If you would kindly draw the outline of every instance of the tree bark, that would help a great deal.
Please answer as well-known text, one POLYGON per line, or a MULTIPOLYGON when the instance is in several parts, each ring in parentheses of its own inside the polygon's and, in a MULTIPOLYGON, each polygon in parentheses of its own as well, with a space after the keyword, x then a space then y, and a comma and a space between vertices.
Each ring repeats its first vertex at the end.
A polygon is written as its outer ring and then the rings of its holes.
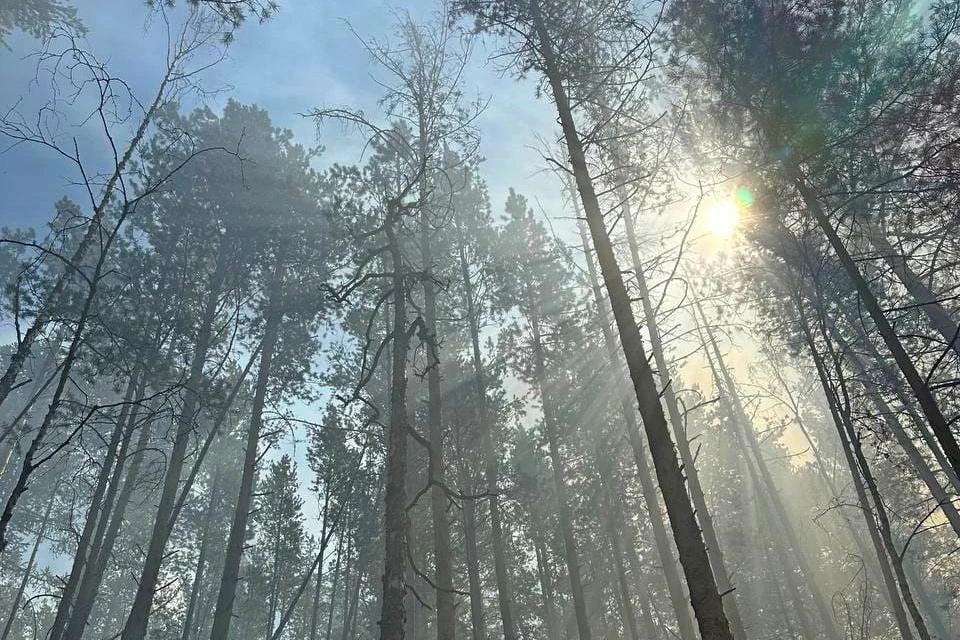
MULTIPOLYGON (((886 542, 872 511, 863 481, 863 475, 858 472, 856 461, 850 449, 849 441, 844 435, 843 418, 831 386, 825 365, 817 347, 803 308, 798 297, 796 302, 799 321, 811 358, 814 362, 820 384, 839 438, 848 470, 851 475, 859 503, 872 535, 882 569, 885 564, 888 568, 884 573, 885 586, 891 601, 891 610, 894 615, 902 640, 912 640, 913 636, 902 603, 901 597, 890 573, 895 558, 889 555, 886 542)), ((881 503, 877 508, 883 508, 881 503)))
POLYGON ((558 504, 558 517, 564 542, 565 558, 574 606, 579 640, 590 640, 591 633, 580 572, 578 548, 574 534, 565 481, 565 465, 560 451, 559 436, 559 425, 555 415, 553 402, 547 390, 547 378, 538 317, 530 318, 533 336, 534 365, 541 398, 544 428, 551 459, 552 476, 558 504))
POLYGON ((183 403, 177 422, 173 446, 169 455, 160 498, 147 552, 139 579, 135 597, 121 634, 121 640, 141 640, 145 638, 157 583, 167 543, 175 523, 172 518, 174 512, 176 496, 196 415, 199 409, 204 364, 213 336, 213 327, 219 300, 219 296, 225 280, 227 267, 227 238, 221 238, 215 270, 211 278, 208 293, 201 316, 201 321, 191 366, 190 374, 184 389, 183 403))
POLYGON ((654 540, 681 638, 685 640, 694 640, 696 636, 679 573, 677 569, 657 493, 644 450, 636 417, 636 412, 630 404, 628 397, 629 391, 620 381, 626 379, 617 350, 616 340, 611 331, 601 290, 594 263, 589 251, 589 241, 586 230, 581 222, 579 227, 594 298, 598 309, 598 318, 608 355, 619 390, 620 411, 632 450, 644 500, 654 535, 654 540))
POLYGON ((594 189, 581 140, 578 134, 570 105, 556 61, 551 38, 539 12, 538 0, 532 0, 531 4, 538 48, 543 57, 544 69, 556 106, 572 168, 620 336, 622 346, 631 376, 661 489, 665 502, 701 635, 703 640, 729 640, 733 638, 695 514, 685 487, 683 473, 679 464, 660 401, 659 394, 645 351, 626 288, 614 253, 598 198, 594 189))
MULTIPOLYGON (((283 317, 283 297, 284 266, 277 265, 273 274, 263 337, 261 357, 246 438, 244 459, 238 496, 227 542, 225 558, 210 636, 211 640, 225 640, 228 636, 249 516, 252 504, 257 472, 258 450, 266 395, 270 379, 272 363, 278 340, 283 317)), ((272 614, 269 621, 272 627, 272 614)))
POLYGON ((393 330, 392 334, 390 408, 387 442, 385 505, 384 520, 384 571, 382 580, 383 594, 381 606, 380 640, 404 640, 406 618, 404 600, 406 594, 405 569, 405 555, 408 551, 406 507, 407 503, 406 476, 407 469, 408 423, 406 392, 407 386, 407 359, 409 344, 406 311, 407 275, 399 239, 396 234, 393 218, 398 212, 388 211, 388 220, 385 227, 388 237, 392 261, 393 330))
MULTIPOLYGON (((902 559, 893 542, 891 529, 880 494, 862 450, 859 439, 850 420, 849 411, 841 406, 836 392, 832 387, 822 356, 817 348, 805 316, 801 313, 801 325, 833 418, 847 463, 854 477, 859 477, 861 482, 859 491, 863 491, 864 484, 873 498, 874 514, 877 519, 878 529, 897 580, 903 600, 914 624, 914 628, 921 640, 931 640, 923 618, 914 600, 904 570, 902 559)), ((910 638, 909 628, 904 625, 904 621, 897 620, 901 636, 910 638)), ((869 504, 863 496, 865 506, 869 504)))
POLYGON ((205 570, 207 556, 210 543, 210 530, 218 495, 219 475, 220 471, 218 466, 211 481, 209 501, 204 516, 204 523, 202 528, 197 560, 181 634, 181 640, 190 640, 193 634, 194 620, 205 570))
POLYGON ((503 532, 498 483, 498 463, 494 441, 494 423, 489 414, 486 377, 480 346, 480 322, 463 241, 462 233, 458 235, 461 276, 463 283, 464 301, 467 312, 472 351, 472 360, 480 421, 481 445, 484 462, 484 471, 490 520, 498 603, 504 640, 517 640, 518 636, 513 616, 513 598, 507 566, 505 537, 503 532))
POLYGON ((428 477, 431 484, 431 512, 434 550, 437 626, 436 631, 438 640, 453 640, 456 636, 456 620, 449 522, 446 511, 447 499, 444 481, 444 438, 442 418, 442 400, 439 351, 436 322, 436 288, 433 278, 433 259, 428 218, 424 212, 421 216, 421 248, 423 257, 424 325, 425 341, 428 354, 427 373, 428 392, 429 462, 428 477))
POLYGON ((868 239, 880 253, 884 261, 905 287, 923 311, 931 325, 943 337, 945 347, 960 357, 960 329, 929 286, 911 268, 906 257, 894 249, 884 233, 872 223, 866 223, 867 235, 868 239))
POLYGON ((810 591, 824 631, 833 640, 841 640, 842 636, 836 625, 831 609, 821 589, 821 580, 814 571, 802 547, 786 508, 783 503, 762 453, 742 403, 731 374, 727 368, 712 331, 698 300, 694 301, 700 314, 709 343, 704 345, 707 349, 707 357, 719 388, 725 388, 726 403, 734 429, 749 450, 753 465, 759 476, 756 480, 757 485, 761 492, 765 494, 777 517, 775 523, 784 535, 789 543, 810 591), (714 360, 709 356, 711 348, 716 359, 716 366, 719 370, 719 376, 714 367, 714 360))
POLYGON ((90 547, 95 541, 94 535, 96 528, 106 520, 110 506, 105 500, 112 480, 117 477, 117 473, 112 474, 115 464, 119 464, 118 452, 128 432, 128 421, 134 396, 143 388, 138 382, 139 372, 134 372, 128 381, 121 409, 107 446, 87 512, 82 531, 77 543, 70 573, 61 593, 56 615, 48 636, 49 640, 59 640, 64 632, 74 599, 75 593, 84 572, 88 570, 91 553, 90 547))

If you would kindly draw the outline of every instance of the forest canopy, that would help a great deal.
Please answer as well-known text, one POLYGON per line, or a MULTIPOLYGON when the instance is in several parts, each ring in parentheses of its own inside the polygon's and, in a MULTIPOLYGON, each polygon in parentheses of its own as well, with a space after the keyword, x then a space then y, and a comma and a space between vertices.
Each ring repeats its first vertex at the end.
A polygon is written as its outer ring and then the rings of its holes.
POLYGON ((960 218, 960 2, 945 0, 421 0, 406 3, 239 0, 0 0, 0 453, 0 639, 261 640, 954 640, 960 636, 960 218))

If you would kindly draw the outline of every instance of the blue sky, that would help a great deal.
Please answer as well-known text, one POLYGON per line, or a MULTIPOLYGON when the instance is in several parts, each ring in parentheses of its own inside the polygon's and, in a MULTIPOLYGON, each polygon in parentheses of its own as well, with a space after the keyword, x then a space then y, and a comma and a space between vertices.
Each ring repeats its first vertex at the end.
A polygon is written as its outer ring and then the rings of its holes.
MULTIPOLYGON (((299 141, 307 145, 322 144, 327 151, 318 163, 361 161, 359 134, 328 126, 319 139, 313 122, 298 115, 314 107, 350 106, 374 115, 381 90, 375 79, 385 77, 369 59, 357 37, 347 28, 347 21, 361 37, 389 37, 395 9, 408 10, 415 18, 425 19, 440 5, 432 0, 390 4, 379 0, 281 0, 281 10, 267 23, 248 22, 239 31, 226 59, 203 76, 205 87, 222 90, 204 101, 217 110, 231 97, 245 103, 255 103, 267 109, 276 125, 293 129, 299 141)), ((542 171, 544 164, 536 150, 541 137, 553 136, 554 118, 549 103, 536 99, 534 82, 506 77, 487 59, 497 43, 481 42, 476 46, 465 92, 489 98, 489 105, 477 123, 482 137, 481 154, 489 160, 483 168, 496 212, 501 211, 508 187, 513 186, 550 210, 559 206, 559 185, 542 171)), ((77 1, 79 15, 89 29, 86 46, 107 63, 113 73, 130 84, 141 101, 149 100, 161 74, 166 39, 161 24, 151 19, 144 3, 132 0, 77 1)), ((46 148, 22 144, 11 149, 5 140, 0 145, 0 226, 42 225, 51 215, 53 203, 62 195, 70 195, 85 203, 74 182, 79 178, 75 168, 46 148)), ((35 113, 37 104, 49 96, 49 83, 32 81, 36 64, 29 56, 40 43, 19 34, 10 40, 10 50, 0 52, 0 106, 5 111, 22 100, 21 109, 29 119, 35 113)), ((109 167, 101 137, 88 127, 76 127, 81 111, 68 112, 60 130, 64 142, 76 134, 82 155, 95 167, 109 167)))

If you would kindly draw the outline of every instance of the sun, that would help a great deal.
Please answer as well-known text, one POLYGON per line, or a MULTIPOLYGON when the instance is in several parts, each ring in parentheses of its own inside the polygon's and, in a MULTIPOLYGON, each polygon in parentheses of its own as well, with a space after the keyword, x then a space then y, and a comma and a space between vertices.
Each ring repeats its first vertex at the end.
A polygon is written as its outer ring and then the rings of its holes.
POLYGON ((735 201, 724 199, 716 202, 708 209, 706 221, 706 226, 711 233, 722 238, 729 238, 735 231, 740 221, 740 207, 735 201))

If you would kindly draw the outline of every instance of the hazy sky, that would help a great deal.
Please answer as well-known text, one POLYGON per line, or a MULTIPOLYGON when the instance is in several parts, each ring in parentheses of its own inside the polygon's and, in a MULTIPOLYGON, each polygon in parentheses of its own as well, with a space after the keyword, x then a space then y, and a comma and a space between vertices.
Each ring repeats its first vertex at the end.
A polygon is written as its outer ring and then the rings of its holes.
MULTIPOLYGON (((372 64, 358 39, 347 27, 347 21, 361 37, 389 38, 398 4, 376 0, 281 0, 281 10, 264 24, 251 21, 239 30, 226 60, 204 74, 204 86, 224 91, 205 99, 207 104, 218 111, 230 96, 243 103, 255 103, 267 109, 276 125, 292 129, 300 142, 312 146, 318 142, 315 124, 299 114, 317 106, 362 108, 369 115, 377 114, 377 100, 382 92, 375 79, 388 77, 372 64)), ((545 166, 535 148, 540 145, 537 136, 555 129, 549 103, 536 99, 534 82, 504 77, 487 59, 494 45, 480 42, 476 48, 465 91, 489 99, 489 106, 478 121, 484 157, 495 160, 484 165, 483 174, 489 184, 495 213, 501 211, 508 187, 513 186, 533 198, 556 198, 559 189, 551 177, 538 173, 545 166)), ((78 0, 78 13, 88 28, 87 47, 108 64, 111 73, 131 84, 141 102, 150 100, 162 70, 166 37, 161 23, 148 19, 150 12, 141 0, 78 0)), ((73 182, 78 178, 76 170, 50 150, 28 144, 9 149, 9 141, 2 141, 0 161, 0 226, 40 225, 50 218, 53 201, 68 193, 86 204, 73 182)), ((40 43, 19 33, 8 42, 12 50, 0 52, 0 106, 5 111, 22 100, 20 109, 28 119, 35 117, 36 105, 50 95, 49 81, 32 82, 37 62, 29 57, 40 43)), ((361 161, 360 135, 334 126, 325 128, 319 141, 327 150, 319 164, 335 161, 354 163, 361 161)), ((78 108, 63 120, 61 141, 77 135, 82 155, 98 168, 106 167, 102 137, 74 126, 82 116, 78 108)), ((432 0, 401 3, 416 19, 427 18, 439 5, 432 0)), ((548 209, 558 207, 558 200, 543 202, 548 209)))

